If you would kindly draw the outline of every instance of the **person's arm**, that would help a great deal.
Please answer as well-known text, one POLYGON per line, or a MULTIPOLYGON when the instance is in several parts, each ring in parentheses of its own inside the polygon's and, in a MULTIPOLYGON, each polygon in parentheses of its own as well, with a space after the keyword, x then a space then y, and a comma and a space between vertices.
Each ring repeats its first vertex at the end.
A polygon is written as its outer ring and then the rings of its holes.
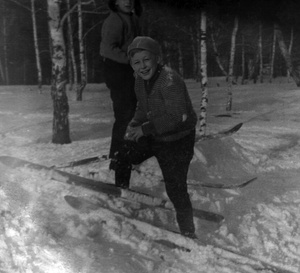
POLYGON ((123 23, 121 19, 116 15, 112 15, 107 18, 107 19, 103 25, 102 29, 102 33, 101 52, 100 50, 101 55, 117 62, 126 64, 130 61, 128 61, 127 52, 126 52, 121 49, 121 45, 123 38, 123 23))
POLYGON ((156 134, 160 135, 169 132, 173 131, 180 127, 187 117, 186 101, 185 96, 186 88, 184 83, 180 81, 171 81, 168 85, 161 90, 161 93, 163 97, 164 103, 164 109, 165 109, 163 114, 159 116, 149 116, 149 122, 143 124, 142 127, 145 134, 156 134))

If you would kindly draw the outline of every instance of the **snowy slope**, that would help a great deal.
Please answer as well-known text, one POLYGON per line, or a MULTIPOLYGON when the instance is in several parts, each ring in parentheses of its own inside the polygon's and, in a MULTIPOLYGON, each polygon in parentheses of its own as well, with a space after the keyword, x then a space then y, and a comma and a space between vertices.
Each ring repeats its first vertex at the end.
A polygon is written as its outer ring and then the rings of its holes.
MULTIPOLYGON (((300 145, 299 92, 293 83, 287 83, 286 79, 278 79, 274 84, 234 85, 232 117, 216 117, 225 113, 226 95, 226 85, 224 79, 210 79, 207 133, 222 130, 240 122, 245 122, 239 132, 231 137, 197 143, 189 174, 189 191, 194 207, 220 213, 225 216, 225 221, 220 224, 195 219, 199 243, 151 225, 152 212, 139 208, 139 203, 131 199, 131 203, 121 198, 112 198, 100 193, 59 182, 50 172, 33 170, 26 168, 12 169, 0 163, 1 174, 0 181, 1 210, 0 270, 4 272, 58 272, 62 273, 93 272, 206 272, 275 272, 271 269, 280 268, 281 272, 300 272, 300 242, 299 233, 300 215, 298 211, 300 199, 299 183, 300 145), (225 190, 201 187, 197 182, 214 183, 238 183, 255 176, 259 177, 245 188, 225 190), (85 206, 75 210, 65 202, 64 195, 76 196, 86 201, 85 206), (164 238, 182 248, 176 249, 157 243, 164 238), (130 217, 132 207, 141 212, 138 219, 130 217), (100 201, 105 205, 99 208, 94 204, 100 201), (244 258, 236 253, 249 257, 244 258)), ((52 105, 49 87, 45 87, 44 94, 38 94, 34 87, 17 86, 0 88, 0 130, 0 156, 7 155, 17 157, 48 166, 60 167, 71 161, 93 156, 107 154, 113 117, 109 95, 104 85, 89 85, 84 94, 84 102, 75 102, 75 94, 69 92, 71 135, 73 142, 68 145, 55 145, 51 143, 52 105)), ((132 175, 131 188, 166 199, 161 171, 153 158, 136 168, 132 175)), ((113 173, 108 171, 108 161, 101 161, 82 166, 59 169, 86 177, 113 183, 113 173)), ((186 81, 197 112, 200 106, 200 88, 198 83, 186 81)), ((170 219, 163 211, 156 211, 154 216, 159 216, 161 222, 167 223, 170 219)), ((174 221, 173 229, 178 230, 174 221)))

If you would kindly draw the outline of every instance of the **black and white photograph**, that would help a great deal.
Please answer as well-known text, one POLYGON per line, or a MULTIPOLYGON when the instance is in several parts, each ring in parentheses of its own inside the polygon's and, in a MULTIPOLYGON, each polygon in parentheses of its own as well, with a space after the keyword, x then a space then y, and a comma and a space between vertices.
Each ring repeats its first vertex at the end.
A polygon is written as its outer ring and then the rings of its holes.
POLYGON ((0 273, 300 273, 300 1, 295 0, 17 0, 0 0, 0 273))

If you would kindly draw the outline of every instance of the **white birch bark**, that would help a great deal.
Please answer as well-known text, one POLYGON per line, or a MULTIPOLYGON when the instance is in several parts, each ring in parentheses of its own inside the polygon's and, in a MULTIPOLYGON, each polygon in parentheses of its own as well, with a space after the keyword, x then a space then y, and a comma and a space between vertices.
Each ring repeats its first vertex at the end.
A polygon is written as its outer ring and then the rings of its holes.
POLYGON ((234 61, 235 57, 236 45, 236 37, 238 29, 238 26, 239 22, 238 17, 235 17, 234 21, 234 25, 231 37, 231 48, 230 52, 229 69, 228 75, 227 98, 226 111, 231 111, 232 109, 232 91, 233 75, 234 61))
POLYGON ((201 23, 200 27, 201 31, 201 62, 200 60, 201 66, 201 84, 202 94, 201 101, 200 116, 199 121, 200 119, 200 135, 203 136, 206 134, 206 125, 207 113, 208 95, 208 91, 207 84, 208 80, 207 75, 207 49, 206 40, 207 20, 207 16, 205 11, 201 11, 201 23))
POLYGON ((53 102, 54 109, 53 124, 53 131, 52 142, 56 144, 66 144, 71 142, 70 138, 69 129, 69 120, 68 116, 69 110, 68 99, 66 93, 66 62, 65 45, 62 26, 60 23, 60 0, 47 0, 48 8, 48 19, 50 35, 51 39, 52 55, 52 79, 51 94, 53 102))
POLYGON ((31 0, 31 12, 32 18, 33 30, 34 44, 35 50, 36 62, 38 78, 38 88, 40 93, 42 93, 42 69, 40 60, 39 43, 38 45, 37 29, 35 11, 35 0, 31 0))

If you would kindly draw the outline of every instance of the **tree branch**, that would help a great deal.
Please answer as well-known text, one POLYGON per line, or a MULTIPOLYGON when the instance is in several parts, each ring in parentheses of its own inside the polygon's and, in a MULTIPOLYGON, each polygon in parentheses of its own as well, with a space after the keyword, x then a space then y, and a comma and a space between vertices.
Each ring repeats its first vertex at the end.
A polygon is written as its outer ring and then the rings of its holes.
POLYGON ((84 40, 86 36, 87 36, 90 31, 91 31, 100 24, 103 23, 104 20, 102 20, 92 26, 89 30, 88 29, 84 35, 83 35, 82 39, 84 40))
MULTIPOLYGON (((63 25, 64 23, 64 22, 69 15, 78 7, 78 3, 76 3, 70 10, 65 13, 61 20, 59 24, 59 27, 63 25)), ((92 3, 94 3, 95 6, 95 2, 94 0, 90 0, 86 2, 82 2, 81 5, 88 5, 92 3)), ((92 13, 94 12, 90 12, 86 11, 88 12, 83 12, 86 13, 92 13)), ((94 13, 97 14, 106 14, 104 13, 94 13)), ((13 1, 15 0, 11 0, 9 1, 13 1)))
POLYGON ((6 0, 4 1, 9 1, 14 3, 26 9, 31 12, 31 8, 26 6, 27 5, 24 5, 20 3, 16 0, 6 0))
POLYGON ((58 27, 59 27, 64 24, 64 22, 69 15, 77 8, 78 4, 75 4, 70 10, 66 12, 60 21, 58 27))

